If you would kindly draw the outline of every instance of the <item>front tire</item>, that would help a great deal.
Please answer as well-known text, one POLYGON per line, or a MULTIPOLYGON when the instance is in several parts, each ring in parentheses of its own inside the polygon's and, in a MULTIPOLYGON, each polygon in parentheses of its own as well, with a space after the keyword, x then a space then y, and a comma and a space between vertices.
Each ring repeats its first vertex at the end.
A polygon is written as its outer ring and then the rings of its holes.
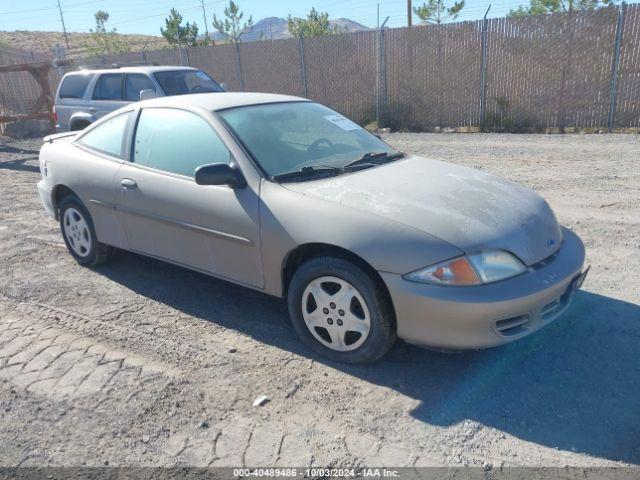
POLYGON ((69 195, 61 201, 59 209, 59 217, 61 232, 65 243, 69 252, 80 265, 91 267, 102 264, 110 260, 113 254, 113 247, 100 243, 97 239, 92 219, 88 211, 81 201, 73 195, 69 195))
POLYGON ((363 270, 347 260, 331 257, 319 257, 308 261, 295 272, 290 284, 288 294, 288 306, 293 325, 303 342, 316 352, 332 360, 348 363, 367 363, 377 360, 389 350, 396 340, 394 315, 385 291, 363 270))

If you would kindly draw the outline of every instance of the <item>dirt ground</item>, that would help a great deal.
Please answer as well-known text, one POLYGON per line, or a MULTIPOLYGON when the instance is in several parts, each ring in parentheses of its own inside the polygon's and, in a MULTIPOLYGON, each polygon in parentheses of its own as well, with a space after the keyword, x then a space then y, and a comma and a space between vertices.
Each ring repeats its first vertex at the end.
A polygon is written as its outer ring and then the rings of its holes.
POLYGON ((266 466, 463 465, 588 466, 640 464, 640 135, 601 135, 391 134, 388 141, 403 150, 480 168, 532 187, 549 200, 560 221, 576 231, 585 241, 592 270, 569 313, 545 329, 507 347, 454 355, 434 352, 399 343, 381 362, 366 366, 344 366, 315 357, 299 342, 289 322, 284 301, 147 258, 121 252, 112 264, 93 270, 79 267, 66 251, 55 222, 45 216, 36 192, 38 140, 0 141, 0 465, 129 465, 266 466), (271 400, 260 408, 251 405, 260 394, 271 400))

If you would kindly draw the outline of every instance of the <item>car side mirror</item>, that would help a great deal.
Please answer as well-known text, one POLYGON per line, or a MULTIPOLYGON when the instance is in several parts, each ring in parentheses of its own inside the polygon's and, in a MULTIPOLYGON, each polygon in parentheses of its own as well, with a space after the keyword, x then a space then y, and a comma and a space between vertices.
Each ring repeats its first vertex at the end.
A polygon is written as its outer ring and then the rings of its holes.
POLYGON ((144 89, 140 91, 140 101, 141 101, 158 97, 157 96, 157 92, 153 89, 144 89))
POLYGON ((230 165, 226 163, 215 163, 198 167, 195 172, 195 180, 198 185, 225 185, 234 188, 244 188, 246 185, 246 181, 240 170, 234 165, 230 165))
POLYGON ((226 83, 221 83, 219 84, 222 90, 222 91, 226 92, 228 87, 226 83))

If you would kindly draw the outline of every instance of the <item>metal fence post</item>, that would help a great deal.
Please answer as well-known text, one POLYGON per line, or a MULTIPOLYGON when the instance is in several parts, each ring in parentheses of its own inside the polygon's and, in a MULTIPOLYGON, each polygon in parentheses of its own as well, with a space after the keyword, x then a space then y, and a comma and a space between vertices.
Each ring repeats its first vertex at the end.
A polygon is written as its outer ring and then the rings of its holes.
POLYGON ((376 123, 379 129, 382 127, 380 118, 380 112, 381 108, 386 111, 387 101, 386 63, 385 38, 384 33, 384 29, 389 17, 387 17, 378 30, 378 43, 377 68, 378 72, 377 79, 376 106, 376 123))
POLYGON ((180 66, 183 66, 182 51, 180 39, 178 32, 176 31, 177 48, 179 57, 180 66))
MULTIPOLYGON (((65 59, 66 55, 65 49, 60 45, 55 43, 54 48, 54 56, 56 63, 56 70, 58 74, 58 75, 62 76, 65 72, 63 68, 62 67, 57 65, 57 61, 65 59)), ((32 51, 32 55, 33 57, 33 53, 32 51)))
POLYGON ((614 52, 611 70, 610 91, 610 101, 608 117, 608 131, 611 133, 614 127, 617 104, 617 87, 620 59, 621 41, 622 41, 625 19, 626 9, 627 5, 624 1, 620 7, 618 13, 616 27, 616 32, 614 46, 614 52))
POLYGON ((492 5, 489 5, 482 22, 481 43, 481 65, 480 88, 480 130, 484 131, 485 127, 486 107, 486 88, 487 66, 487 54, 488 52, 487 41, 488 23, 487 16, 492 5))
POLYGON ((308 89, 306 71, 305 60, 304 37, 303 35, 300 35, 299 40, 300 69, 301 80, 303 92, 303 97, 308 99, 308 89))
POLYGON ((243 91, 245 90, 242 67, 240 52, 239 41, 234 41, 237 57, 237 74, 240 86, 240 90, 243 91))

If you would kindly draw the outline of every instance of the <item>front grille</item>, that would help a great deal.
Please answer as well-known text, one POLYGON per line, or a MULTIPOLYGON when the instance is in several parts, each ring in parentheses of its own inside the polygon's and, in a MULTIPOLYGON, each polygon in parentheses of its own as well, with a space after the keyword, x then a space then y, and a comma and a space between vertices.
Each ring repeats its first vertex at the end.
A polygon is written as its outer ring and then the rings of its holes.
POLYGON ((568 306, 575 292, 574 284, 575 280, 570 283, 565 292, 558 298, 549 303, 542 308, 539 315, 545 321, 549 321, 553 319, 563 312, 568 306))
POLYGON ((529 315, 522 315, 520 316, 514 317, 507 319, 500 320, 495 323, 495 328, 499 335, 506 337, 511 337, 519 335, 527 331, 527 327, 530 321, 529 315))
POLYGON ((560 313, 564 308, 564 306, 560 300, 561 299, 556 299, 543 307, 540 313, 540 316, 543 320, 548 321, 552 319, 560 313))

